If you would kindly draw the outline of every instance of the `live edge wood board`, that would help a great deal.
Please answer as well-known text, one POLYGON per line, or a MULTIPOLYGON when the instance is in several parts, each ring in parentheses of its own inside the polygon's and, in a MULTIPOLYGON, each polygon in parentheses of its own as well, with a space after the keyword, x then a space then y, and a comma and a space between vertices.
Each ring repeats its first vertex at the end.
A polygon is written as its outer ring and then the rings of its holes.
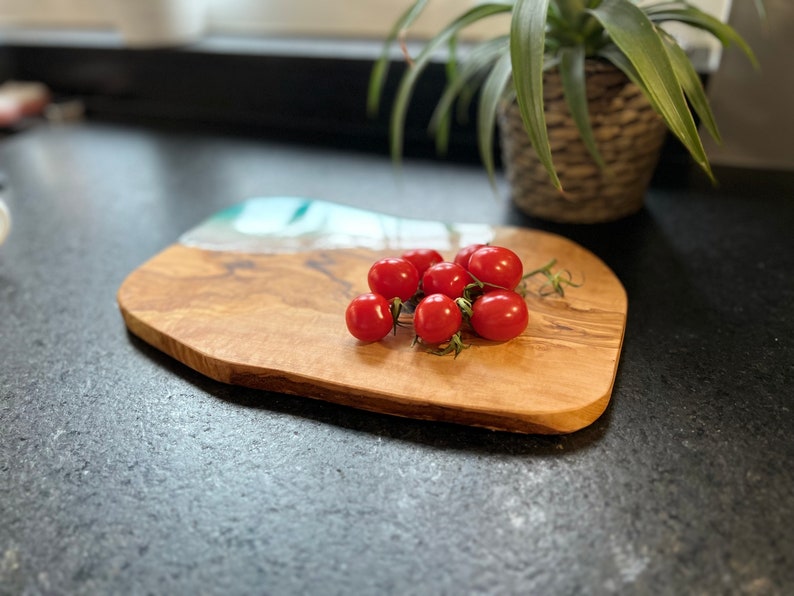
POLYGON ((395 217, 321 201, 286 197, 254 198, 217 214, 131 273, 119 289, 117 299, 126 325, 133 334, 199 372, 221 382, 261 389, 265 401, 269 392, 288 393, 393 415, 444 421, 524 433, 561 434, 576 431, 594 422, 608 406, 618 365, 626 321, 627 299, 621 283, 603 262, 576 243, 553 234, 521 228, 435 222, 395 217), (434 355, 412 344, 411 328, 399 328, 396 333, 377 343, 361 343, 346 332, 344 309, 354 296, 367 291, 367 270, 379 257, 399 255, 405 248, 434 247, 450 260, 459 248, 473 242, 488 242, 513 249, 522 259, 526 271, 554 259, 583 285, 559 295, 539 296, 542 276, 531 278, 527 298, 531 321, 522 336, 501 344, 477 339, 457 357, 434 355))

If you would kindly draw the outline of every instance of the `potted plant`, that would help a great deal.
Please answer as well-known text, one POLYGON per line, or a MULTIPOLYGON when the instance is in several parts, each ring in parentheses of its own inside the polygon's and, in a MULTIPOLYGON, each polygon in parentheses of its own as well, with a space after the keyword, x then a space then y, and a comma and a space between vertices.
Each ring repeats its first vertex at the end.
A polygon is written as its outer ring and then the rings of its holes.
MULTIPOLYGON (((500 127, 505 172, 514 202, 527 213, 558 221, 593 222, 619 218, 640 209, 668 129, 675 135, 709 177, 713 176, 694 118, 718 141, 720 137, 700 79, 684 50, 660 24, 674 20, 711 34, 724 46, 737 44, 755 64, 753 52, 733 28, 683 0, 516 0, 479 3, 453 19, 424 45, 419 55, 410 60, 394 99, 390 122, 391 152, 396 160, 401 156, 406 112, 420 75, 439 51, 449 48, 448 81, 429 125, 443 148, 455 101, 468 100, 474 87, 480 89, 477 118, 478 147, 487 173, 494 180, 493 138, 496 120, 500 127), (457 65, 456 40, 463 29, 485 18, 510 13, 510 32, 476 44, 457 65)), ((416 0, 393 26, 371 76, 368 100, 369 111, 378 112, 393 43, 404 40, 407 31, 429 2, 416 0)))

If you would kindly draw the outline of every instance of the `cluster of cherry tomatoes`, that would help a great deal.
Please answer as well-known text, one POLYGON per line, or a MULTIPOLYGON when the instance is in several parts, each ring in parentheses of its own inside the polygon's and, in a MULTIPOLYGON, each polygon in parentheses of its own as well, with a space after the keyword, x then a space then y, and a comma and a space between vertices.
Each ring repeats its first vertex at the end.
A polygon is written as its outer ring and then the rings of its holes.
POLYGON ((380 341, 400 325, 406 324, 403 315, 411 314, 416 341, 435 348, 430 351, 440 354, 459 353, 464 347, 461 332, 471 332, 487 340, 503 342, 519 336, 528 326, 529 314, 523 295, 516 291, 523 279, 522 261, 512 250, 499 246, 472 244, 461 249, 452 261, 445 261, 440 253, 432 249, 417 249, 404 252, 401 256, 383 258, 373 264, 368 273, 369 292, 355 297, 346 309, 346 324, 351 334, 362 342, 380 341))

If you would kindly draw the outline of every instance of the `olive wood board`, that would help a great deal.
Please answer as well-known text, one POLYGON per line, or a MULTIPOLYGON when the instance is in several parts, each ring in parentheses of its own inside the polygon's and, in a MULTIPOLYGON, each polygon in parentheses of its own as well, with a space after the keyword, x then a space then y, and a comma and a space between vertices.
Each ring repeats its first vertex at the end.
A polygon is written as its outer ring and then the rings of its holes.
POLYGON ((117 293, 118 304, 129 332, 211 379, 266 391, 297 395, 400 416, 451 422, 522 433, 564 434, 589 426, 605 411, 611 396, 626 324, 627 298, 623 286, 610 269, 592 253, 568 239, 550 233, 516 227, 445 223, 398 217, 317 200, 284 197, 252 198, 215 215, 128 275, 117 293), (408 325, 379 342, 363 343, 352 337, 346 329, 344 313, 350 299, 367 290, 367 270, 377 258, 398 255, 407 248, 436 248, 450 261, 460 247, 477 241, 509 247, 519 255, 527 271, 554 259, 582 285, 564 293, 541 296, 542 276, 530 277, 526 299, 530 313, 530 324, 520 337, 500 343, 469 337, 470 347, 456 357, 432 355, 420 345, 412 345, 413 333, 408 325))

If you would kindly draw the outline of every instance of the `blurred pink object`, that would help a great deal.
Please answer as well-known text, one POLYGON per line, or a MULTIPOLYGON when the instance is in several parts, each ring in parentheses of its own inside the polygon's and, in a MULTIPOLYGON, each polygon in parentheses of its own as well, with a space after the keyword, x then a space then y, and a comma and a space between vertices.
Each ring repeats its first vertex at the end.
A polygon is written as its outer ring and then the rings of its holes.
POLYGON ((50 90, 42 83, 17 81, 9 81, 0 85, 0 126, 9 126, 28 116, 35 116, 41 114, 49 103, 51 98, 50 90))

